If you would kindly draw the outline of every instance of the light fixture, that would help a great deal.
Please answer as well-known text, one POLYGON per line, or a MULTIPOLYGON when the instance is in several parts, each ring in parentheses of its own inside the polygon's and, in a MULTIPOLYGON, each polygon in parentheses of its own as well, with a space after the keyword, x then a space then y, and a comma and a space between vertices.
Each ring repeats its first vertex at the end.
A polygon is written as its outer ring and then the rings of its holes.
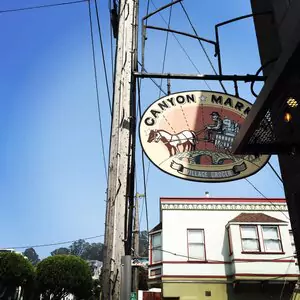
POLYGON ((298 103, 296 99, 292 97, 289 97, 287 100, 287 102, 288 106, 292 108, 296 108, 298 105, 298 103))
POLYGON ((286 112, 284 114, 284 121, 288 123, 289 122, 292 120, 292 115, 290 114, 292 113, 286 112))

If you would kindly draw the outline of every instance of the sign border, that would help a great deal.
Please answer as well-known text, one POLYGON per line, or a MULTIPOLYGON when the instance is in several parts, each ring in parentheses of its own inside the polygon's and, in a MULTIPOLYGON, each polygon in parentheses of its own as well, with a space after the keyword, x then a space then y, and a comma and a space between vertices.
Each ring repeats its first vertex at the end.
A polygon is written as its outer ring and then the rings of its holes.
POLYGON ((265 155, 269 157, 268 158, 264 164, 254 172, 249 175, 246 175, 242 177, 240 177, 236 179, 226 179, 221 181, 207 180, 194 180, 190 178, 179 177, 173 174, 169 173, 160 167, 151 160, 144 149, 141 137, 141 126, 142 120, 144 116, 149 109, 153 104, 166 97, 182 93, 195 92, 199 92, 216 93, 228 96, 231 96, 242 100, 251 105, 251 109, 253 105, 253 104, 246 100, 242 98, 232 94, 222 92, 206 90, 183 90, 185 91, 180 91, 163 96, 159 98, 146 107, 143 113, 140 117, 139 126, 139 138, 141 147, 143 152, 151 163, 157 168, 166 174, 176 178, 179 179, 191 182, 200 183, 216 183, 218 184, 228 182, 232 182, 247 178, 252 176, 262 170, 269 161, 271 157, 271 155, 265 155))

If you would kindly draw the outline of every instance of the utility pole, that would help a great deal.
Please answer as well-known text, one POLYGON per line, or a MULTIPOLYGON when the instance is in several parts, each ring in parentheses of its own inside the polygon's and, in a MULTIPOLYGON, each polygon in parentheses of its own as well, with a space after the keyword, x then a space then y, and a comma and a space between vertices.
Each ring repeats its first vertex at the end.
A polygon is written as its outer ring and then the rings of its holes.
POLYGON ((117 36, 114 86, 113 101, 113 110, 110 142, 109 165, 109 172, 107 196, 104 251, 104 258, 102 276, 102 300, 129 300, 131 288, 131 253, 132 231, 132 218, 134 202, 134 180, 135 150, 136 114, 135 110, 136 104, 136 97, 135 93, 136 89, 134 73, 137 69, 138 13, 138 0, 119 0, 118 15, 118 29, 117 36))
MULTIPOLYGON (((135 209, 134 226, 134 230, 133 234, 134 238, 134 258, 137 258, 138 260, 139 254, 139 236, 140 232, 139 215, 139 199, 145 196, 136 192, 135 201, 135 209)), ((133 269, 133 292, 137 292, 138 288, 139 280, 139 267, 137 266, 136 265, 133 269)))

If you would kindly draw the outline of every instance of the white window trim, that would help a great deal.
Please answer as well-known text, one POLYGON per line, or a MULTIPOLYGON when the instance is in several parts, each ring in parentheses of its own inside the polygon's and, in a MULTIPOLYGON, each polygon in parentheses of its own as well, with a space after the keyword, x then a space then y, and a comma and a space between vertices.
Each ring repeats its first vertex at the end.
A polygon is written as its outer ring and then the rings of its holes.
POLYGON ((188 260, 189 261, 206 261, 206 251, 205 236, 205 232, 203 228, 188 228, 187 231, 187 248, 188 254, 187 252, 188 260), (203 259, 199 258, 198 259, 196 258, 190 257, 189 248, 190 245, 203 245, 203 251, 204 251, 203 255, 203 259), (192 231, 201 231, 203 234, 203 242, 199 242, 197 243, 193 242, 189 242, 189 232, 192 231))
POLYGON ((281 233, 280 229, 280 225, 281 226, 285 224, 276 224, 270 223, 272 224, 262 223, 257 223, 253 224, 245 223, 238 223, 238 224, 240 228, 240 237, 241 241, 242 253, 252 253, 265 254, 269 254, 284 253, 284 251, 281 233), (270 251, 266 251, 265 248, 263 233, 263 227, 273 227, 277 228, 278 236, 278 240, 280 244, 281 249, 277 251, 275 250, 270 251), (241 228, 243 227, 256 227, 256 231, 257 233, 259 250, 245 250, 243 247, 243 243, 242 232, 241 228))
POLYGON ((283 248, 281 235, 279 226, 275 225, 260 225, 261 229, 262 238, 263 248, 264 252, 269 253, 269 252, 276 253, 276 252, 281 253, 283 252, 283 248), (278 239, 274 239, 278 242, 279 242, 280 249, 278 250, 267 251, 266 249, 265 240, 275 240, 273 239, 266 239, 264 238, 264 234, 263 229, 267 227, 272 228, 276 228, 277 232, 278 239))
POLYGON ((261 251, 261 244, 259 235, 258 226, 258 225, 251 224, 247 225, 246 224, 244 225, 240 225, 240 236, 241 240, 242 252, 256 252, 260 253, 261 251), (253 227, 255 230, 256 234, 256 238, 243 238, 242 233, 242 228, 244 227, 253 227), (258 244, 258 249, 256 250, 250 250, 244 249, 243 240, 256 240, 258 244))
POLYGON ((151 234, 151 248, 153 248, 149 250, 151 250, 151 264, 158 264, 162 262, 162 231, 160 230, 161 231, 156 231, 152 233, 151 234), (158 235, 160 235, 161 239, 161 241, 160 246, 157 246, 154 250, 153 242, 153 238, 158 235), (160 251, 160 260, 155 261, 154 259, 154 255, 153 255, 155 250, 160 251))

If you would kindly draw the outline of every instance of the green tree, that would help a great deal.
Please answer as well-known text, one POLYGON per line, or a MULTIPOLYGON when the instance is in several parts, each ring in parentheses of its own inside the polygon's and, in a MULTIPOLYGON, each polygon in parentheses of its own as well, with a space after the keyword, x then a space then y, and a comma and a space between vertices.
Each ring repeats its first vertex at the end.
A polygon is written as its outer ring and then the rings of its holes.
POLYGON ((63 247, 56 249, 55 250, 51 252, 51 256, 58 255, 66 255, 70 254, 70 249, 63 247))
POLYGON ((20 287, 22 288, 22 294, 26 293, 32 286, 34 281, 34 276, 35 274, 33 265, 26 258, 19 254, 12 252, 4 252, 0 254, 0 299, 6 299, 13 298, 17 288, 20 287))
POLYGON ((36 274, 39 293, 44 297, 42 299, 49 300, 51 296, 51 300, 59 300, 65 296, 71 294, 80 299, 88 299, 92 294, 92 275, 88 264, 81 258, 71 255, 54 255, 56 256, 51 256, 43 260, 37 265, 36 274))
POLYGON ((93 279, 92 295, 92 297, 88 300, 96 300, 100 299, 101 288, 100 283, 100 279, 95 279, 94 281, 93 279))
POLYGON ((82 257, 87 250, 90 244, 84 240, 82 239, 80 239, 72 243, 72 245, 70 247, 70 254, 77 256, 82 257))
POLYGON ((23 253, 23 255, 27 257, 30 262, 34 265, 35 265, 40 261, 39 257, 34 248, 27 248, 23 253))
POLYGON ((89 242, 81 256, 83 259, 90 260, 95 260, 102 261, 103 259, 103 244, 101 243, 95 243, 89 244, 89 242))

